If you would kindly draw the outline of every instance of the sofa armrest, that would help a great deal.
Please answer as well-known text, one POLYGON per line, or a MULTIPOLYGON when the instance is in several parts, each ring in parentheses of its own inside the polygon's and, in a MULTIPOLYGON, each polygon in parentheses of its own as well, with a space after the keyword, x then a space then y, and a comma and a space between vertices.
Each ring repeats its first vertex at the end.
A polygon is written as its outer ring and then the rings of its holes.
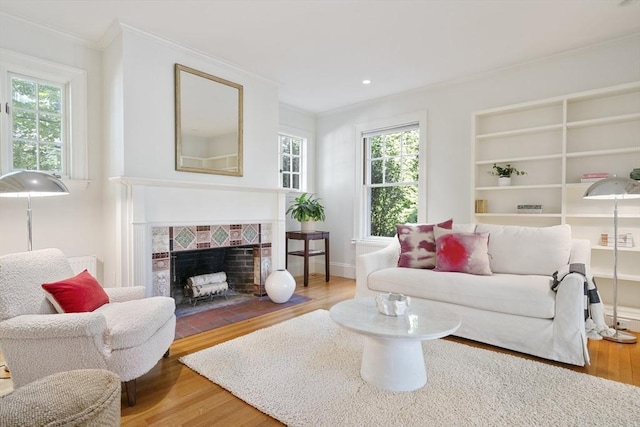
POLYGON ((0 339, 30 340, 79 337, 85 336, 102 337, 106 329, 106 320, 102 314, 90 312, 91 313, 72 313, 37 315, 22 315, 0 322, 0 339))
POLYGON ((591 253, 591 244, 589 240, 585 239, 572 239, 570 258, 569 263, 582 263, 588 266, 590 265, 591 253))
POLYGON ((398 239, 394 238, 390 244, 382 249, 374 252, 358 256, 356 260, 356 297, 365 296, 372 293, 368 288, 368 276, 375 271, 387 268, 396 267, 400 254, 400 247, 398 239))
POLYGON ((123 302, 133 300, 143 299, 145 296, 145 287, 141 286, 135 286, 131 287, 124 287, 104 288, 106 294, 108 295, 110 303, 123 302))
POLYGON ((574 348, 582 346, 583 350, 583 357, 579 357, 575 353, 564 355, 562 360, 569 358, 571 363, 582 366, 589 363, 589 355, 587 347, 586 330, 585 332, 584 305, 585 300, 584 289, 584 278, 581 274, 575 273, 569 273, 562 280, 557 289, 554 323, 554 340, 556 343, 554 347, 560 352, 567 348, 574 348))

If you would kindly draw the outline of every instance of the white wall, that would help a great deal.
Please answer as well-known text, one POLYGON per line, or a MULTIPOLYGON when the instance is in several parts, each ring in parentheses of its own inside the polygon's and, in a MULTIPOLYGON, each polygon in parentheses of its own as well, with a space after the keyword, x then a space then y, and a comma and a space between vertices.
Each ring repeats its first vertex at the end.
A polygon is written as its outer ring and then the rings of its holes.
POLYGON ((350 240, 355 236, 351 219, 354 211, 353 203, 356 193, 354 170, 355 160, 355 130, 358 125, 421 110, 428 111, 427 160, 427 220, 435 222, 453 217, 456 222, 469 222, 471 209, 471 147, 472 115, 473 111, 615 85, 640 80, 640 36, 636 35, 613 42, 579 50, 487 74, 473 79, 409 92, 320 115, 317 124, 317 186, 319 194, 324 198, 327 210, 326 228, 332 233, 332 262, 343 262, 334 271, 342 270, 344 276, 354 277, 355 249, 350 240))
MULTIPOLYGON (((76 39, 35 26, 12 18, 6 15, 0 14, 0 48, 87 71, 87 111, 89 183, 65 181, 71 192, 68 196, 33 199, 33 249, 40 249, 50 247, 57 247, 63 250, 67 256, 96 255, 101 261, 104 257, 101 200, 102 195, 101 180, 102 170, 101 141, 101 109, 102 87, 101 52, 76 39)), ((26 199, 0 198, 0 255, 27 250, 26 199)), ((102 266, 99 265, 98 272, 100 276, 102 266)))

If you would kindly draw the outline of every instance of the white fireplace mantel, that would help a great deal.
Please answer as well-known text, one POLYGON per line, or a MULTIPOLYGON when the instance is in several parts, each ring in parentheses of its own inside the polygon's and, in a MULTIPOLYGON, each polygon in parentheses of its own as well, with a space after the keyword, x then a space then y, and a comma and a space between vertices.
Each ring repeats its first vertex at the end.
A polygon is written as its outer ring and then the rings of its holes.
POLYGON ((151 263, 152 249, 152 227, 162 225, 246 224, 252 223, 271 224, 272 268, 284 268, 285 261, 284 246, 286 219, 285 211, 287 191, 279 188, 251 187, 192 181, 171 180, 118 176, 109 178, 110 182, 120 185, 117 192, 119 223, 116 246, 119 252, 120 271, 119 286, 143 285, 148 289, 152 289, 152 267, 151 263))

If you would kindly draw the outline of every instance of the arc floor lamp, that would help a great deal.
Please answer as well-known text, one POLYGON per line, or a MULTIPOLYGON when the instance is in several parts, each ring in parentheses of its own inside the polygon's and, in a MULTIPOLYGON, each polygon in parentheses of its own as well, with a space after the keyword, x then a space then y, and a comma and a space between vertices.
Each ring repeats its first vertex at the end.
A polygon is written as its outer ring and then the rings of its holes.
POLYGON ((27 197, 27 216, 28 238, 28 250, 32 251, 32 220, 31 197, 52 196, 69 194, 69 190, 61 180, 50 174, 38 171, 16 171, 0 176, 0 197, 27 197))
POLYGON ((583 197, 584 199, 609 200, 614 200, 614 255, 613 278, 613 327, 616 332, 612 337, 603 337, 608 340, 623 343, 635 343, 638 339, 633 335, 618 330, 617 307, 617 272, 618 250, 618 199, 635 199, 640 198, 640 182, 631 179, 615 177, 601 180, 594 183, 587 189, 583 197))

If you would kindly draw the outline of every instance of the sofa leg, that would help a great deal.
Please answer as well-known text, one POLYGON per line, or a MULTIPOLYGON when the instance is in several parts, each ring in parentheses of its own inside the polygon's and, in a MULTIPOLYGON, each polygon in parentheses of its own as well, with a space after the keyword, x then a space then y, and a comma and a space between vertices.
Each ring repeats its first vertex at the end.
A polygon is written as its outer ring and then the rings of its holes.
POLYGON ((170 348, 163 354, 163 358, 168 358, 170 354, 170 348))
POLYGON ((135 406, 136 402, 136 379, 134 379, 124 383, 127 396, 127 402, 129 407, 135 406))

